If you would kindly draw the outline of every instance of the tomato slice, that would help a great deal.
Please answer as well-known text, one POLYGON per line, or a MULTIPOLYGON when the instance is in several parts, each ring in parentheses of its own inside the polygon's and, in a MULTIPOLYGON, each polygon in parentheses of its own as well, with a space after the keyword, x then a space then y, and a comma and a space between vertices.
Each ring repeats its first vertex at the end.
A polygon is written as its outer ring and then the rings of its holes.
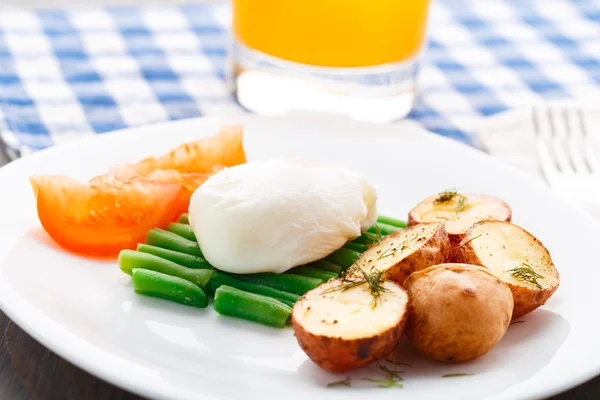
POLYGON ((246 159, 243 143, 243 126, 230 125, 222 127, 218 134, 212 137, 206 137, 194 142, 184 144, 175 148, 163 156, 146 158, 135 164, 120 164, 109 173, 92 178, 89 183, 94 186, 108 184, 117 181, 125 182, 135 177, 141 177, 162 182, 175 182, 183 185, 175 209, 180 214, 188 211, 190 196, 209 177, 223 168, 245 163, 246 159))
POLYGON ((146 158, 130 166, 131 171, 124 171, 127 167, 118 168, 120 173, 132 176, 144 176, 156 170, 176 170, 183 173, 213 173, 215 166, 229 167, 245 163, 246 159, 242 139, 243 130, 241 126, 223 126, 218 134, 212 137, 206 137, 194 142, 186 143, 175 148, 163 156, 146 158))
MULTIPOLYGON (((181 184, 181 189, 175 206, 177 217, 183 213, 187 213, 189 208, 190 199, 194 191, 212 175, 212 173, 182 173, 176 170, 156 170, 143 177, 146 179, 163 182, 175 182, 181 184)), ((222 169, 222 165, 215 168, 215 171, 222 169)))
POLYGON ((80 254, 112 256, 117 255, 120 250, 127 248, 134 248, 139 243, 144 241, 146 232, 155 227, 164 227, 177 216, 176 206, 182 186, 175 182, 166 182, 152 181, 141 178, 133 178, 125 182, 117 181, 86 185, 65 176, 37 175, 30 178, 37 201, 38 216, 43 227, 53 240, 65 248, 80 254))
MULTIPOLYGON (((187 213, 191 196, 196 189, 209 178, 213 174, 224 168, 221 166, 214 166, 214 173, 182 173, 176 170, 165 170, 161 169, 153 171, 143 177, 146 180, 162 182, 173 182, 181 185, 181 190, 174 206, 177 217, 183 213, 187 213)), ((118 181, 125 182, 134 178, 136 176, 131 174, 132 170, 128 169, 124 170, 117 168, 113 172, 95 177, 90 181, 90 185, 95 186, 109 184, 118 181)))

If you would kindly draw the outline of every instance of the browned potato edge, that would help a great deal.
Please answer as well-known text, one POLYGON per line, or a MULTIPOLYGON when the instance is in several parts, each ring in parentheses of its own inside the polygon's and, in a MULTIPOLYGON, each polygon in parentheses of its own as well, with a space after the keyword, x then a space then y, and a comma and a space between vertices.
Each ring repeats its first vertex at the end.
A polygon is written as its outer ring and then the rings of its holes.
MULTIPOLYGON (((545 289, 535 289, 524 286, 520 286, 503 280, 502 276, 498 276, 511 290, 513 294, 514 304, 513 315, 512 319, 514 320, 523 316, 533 311, 546 303, 558 288, 560 281, 556 286, 545 289)), ((466 242, 477 225, 485 223, 493 223, 510 224, 520 229, 529 236, 532 241, 540 246, 550 255, 546 247, 533 235, 525 229, 520 226, 508 221, 486 221, 475 225, 465 234, 464 243, 453 248, 452 261, 458 263, 465 263, 477 265, 487 268, 479 258, 476 253, 473 242, 466 242)))

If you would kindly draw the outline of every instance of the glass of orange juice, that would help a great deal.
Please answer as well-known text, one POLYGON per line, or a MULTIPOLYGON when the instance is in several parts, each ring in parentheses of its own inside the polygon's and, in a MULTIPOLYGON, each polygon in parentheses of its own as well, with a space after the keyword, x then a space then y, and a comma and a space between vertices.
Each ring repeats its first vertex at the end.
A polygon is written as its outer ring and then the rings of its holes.
POLYGON ((411 111, 416 93, 416 76, 426 40, 426 24, 430 0, 232 0, 232 40, 229 60, 228 77, 239 103, 250 111, 271 115, 281 114, 296 110, 324 111, 347 114, 357 119, 379 122, 389 122, 403 117, 411 111))

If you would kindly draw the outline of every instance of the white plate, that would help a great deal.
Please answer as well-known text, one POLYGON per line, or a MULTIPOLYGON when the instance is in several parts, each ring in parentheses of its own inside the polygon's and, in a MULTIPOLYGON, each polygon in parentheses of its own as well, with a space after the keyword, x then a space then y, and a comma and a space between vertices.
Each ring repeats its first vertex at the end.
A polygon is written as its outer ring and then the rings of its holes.
POLYGON ((10 318, 36 339, 66 359, 105 380, 129 390, 153 398, 272 398, 303 399, 310 397, 331 399, 376 398, 513 399, 539 398, 567 389, 600 373, 600 338, 597 308, 600 303, 600 272, 596 258, 600 228, 588 216, 557 198, 539 182, 501 164, 479 152, 446 139, 431 135, 411 124, 370 125, 331 118, 266 118, 246 116, 236 118, 246 125, 245 145, 250 160, 280 156, 304 156, 340 164, 365 172, 379 189, 381 213, 403 217, 409 208, 425 196, 450 187, 499 195, 513 207, 514 222, 528 229, 548 246, 561 275, 561 286, 545 306, 522 319, 526 322, 512 326, 499 344, 485 356, 473 362, 450 366, 423 359, 407 344, 404 389, 373 388, 360 378, 377 374, 368 368, 353 374, 354 385, 366 388, 326 388, 327 383, 346 377, 325 373, 311 363, 299 348, 290 328, 281 330, 216 315, 212 308, 202 310, 133 294, 128 276, 120 272, 115 262, 95 261, 59 251, 41 230, 27 177, 35 173, 66 174, 82 180, 104 172, 115 163, 160 153, 177 144, 215 133, 219 122, 215 119, 189 120, 134 129, 59 146, 16 161, 0 170, 0 185, 4 190, 0 206, 0 305, 10 318), (450 373, 473 373, 465 377, 441 378, 450 373))

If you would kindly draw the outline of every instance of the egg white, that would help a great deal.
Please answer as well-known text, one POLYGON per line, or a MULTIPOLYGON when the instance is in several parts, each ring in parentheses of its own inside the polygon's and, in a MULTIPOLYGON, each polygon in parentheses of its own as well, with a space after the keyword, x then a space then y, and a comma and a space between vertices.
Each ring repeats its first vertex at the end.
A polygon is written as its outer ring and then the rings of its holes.
POLYGON ((251 162, 222 170, 210 178, 192 194, 189 209, 189 220, 205 258, 218 269, 233 273, 284 272, 293 267, 321 259, 343 246, 347 241, 355 238, 377 221, 376 205, 377 197, 374 187, 360 174, 344 168, 284 159, 251 162))

